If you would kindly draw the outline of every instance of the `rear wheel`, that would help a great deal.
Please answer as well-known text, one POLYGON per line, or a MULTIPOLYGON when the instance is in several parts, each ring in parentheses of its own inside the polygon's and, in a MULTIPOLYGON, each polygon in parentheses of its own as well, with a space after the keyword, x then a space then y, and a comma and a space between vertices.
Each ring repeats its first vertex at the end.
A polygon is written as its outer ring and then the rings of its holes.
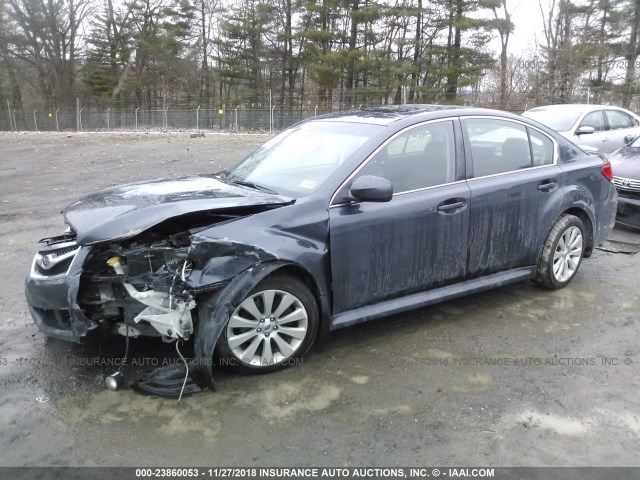
POLYGON ((314 297, 306 285, 294 277, 287 275, 274 275, 260 282, 234 310, 218 342, 218 349, 220 356, 226 359, 225 363, 235 370, 244 373, 266 373, 284 368, 294 363, 306 353, 314 341, 318 323, 318 310, 314 297))
POLYGON ((562 288, 569 284, 577 272, 582 260, 584 252, 585 226, 577 216, 567 214, 560 217, 550 231, 539 259, 536 279, 538 284, 549 289, 557 289, 562 288))

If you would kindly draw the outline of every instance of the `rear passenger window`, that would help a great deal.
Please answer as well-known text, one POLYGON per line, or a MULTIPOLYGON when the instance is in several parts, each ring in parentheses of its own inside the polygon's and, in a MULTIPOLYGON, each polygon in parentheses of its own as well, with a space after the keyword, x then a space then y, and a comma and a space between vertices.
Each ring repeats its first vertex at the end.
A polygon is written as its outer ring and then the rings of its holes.
POLYGON ((634 118, 627 114, 627 113, 615 110, 607 110, 606 113, 610 129, 613 130, 617 129, 630 128, 639 124, 634 118))
POLYGON ((440 121, 411 128, 400 134, 391 140, 372 157, 356 176, 371 175, 383 177, 391 181, 394 193, 398 193, 430 187, 453 182, 456 177, 455 166, 455 141, 453 125, 452 121, 440 121))
POLYGON ((553 142, 545 135, 533 129, 527 128, 530 138, 531 148, 533 156, 533 166, 540 166, 553 164, 554 148, 553 142))
POLYGON ((479 177, 512 171, 533 166, 527 129, 522 125, 503 120, 491 119, 465 119, 461 121, 468 136, 473 164, 473 177, 479 177))

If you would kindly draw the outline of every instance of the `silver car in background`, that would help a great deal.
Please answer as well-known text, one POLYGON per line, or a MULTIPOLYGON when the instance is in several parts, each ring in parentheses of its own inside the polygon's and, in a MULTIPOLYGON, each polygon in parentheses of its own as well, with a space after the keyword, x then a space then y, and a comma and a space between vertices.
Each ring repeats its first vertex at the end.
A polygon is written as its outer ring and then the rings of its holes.
POLYGON ((570 104, 536 107, 524 112, 523 116, 537 121, 556 131, 578 145, 592 147, 603 153, 610 153, 625 146, 631 139, 640 136, 640 116, 622 108, 606 105, 570 104))

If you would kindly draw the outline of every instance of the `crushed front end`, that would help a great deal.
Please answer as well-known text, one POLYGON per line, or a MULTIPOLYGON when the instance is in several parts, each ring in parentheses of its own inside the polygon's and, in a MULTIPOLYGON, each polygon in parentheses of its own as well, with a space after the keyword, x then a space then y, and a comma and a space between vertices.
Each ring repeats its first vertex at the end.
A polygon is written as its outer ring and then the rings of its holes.
MULTIPOLYGON (((246 293, 276 264, 276 256, 253 244, 255 238, 278 243, 284 238, 295 244, 293 251, 300 246, 298 237, 274 235, 269 225, 248 236, 245 242, 231 240, 238 232, 224 232, 224 228, 241 221, 295 203, 293 199, 248 186, 236 185, 210 174, 139 182, 92 193, 66 207, 63 212, 68 229, 64 235, 43 239, 26 280, 26 296, 30 311, 38 328, 49 337, 82 344, 94 335, 115 334, 128 338, 154 336, 167 342, 173 341, 189 372, 186 360, 179 351, 180 340, 188 340, 198 334, 194 346, 198 368, 203 370, 206 384, 212 388, 213 350, 233 302, 246 293)), ((160 374, 169 386, 179 381, 175 369, 152 373, 141 383, 148 393, 156 392, 160 374)), ((180 394, 189 391, 188 383, 181 383, 180 394)), ((246 226, 239 231, 246 235, 249 230, 246 226)), ((325 251, 311 243, 315 251, 325 251)))
POLYGON ((147 238, 122 242, 107 242, 89 246, 77 246, 73 231, 62 236, 44 239, 45 247, 39 250, 34 259, 31 271, 26 281, 26 294, 30 311, 39 329, 48 336, 81 343, 98 331, 114 333, 129 337, 150 336, 162 336, 168 339, 188 339, 195 329, 191 311, 195 308, 195 301, 185 282, 193 269, 186 256, 190 244, 187 233, 154 240, 147 238))

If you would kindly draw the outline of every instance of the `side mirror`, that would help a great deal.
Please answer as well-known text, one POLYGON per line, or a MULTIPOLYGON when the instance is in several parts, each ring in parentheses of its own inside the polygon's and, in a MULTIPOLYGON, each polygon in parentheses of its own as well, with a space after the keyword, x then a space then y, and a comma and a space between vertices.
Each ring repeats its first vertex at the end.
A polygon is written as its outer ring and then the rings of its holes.
POLYGON ((628 135, 624 137, 624 144, 628 146, 630 146, 634 141, 637 137, 638 136, 632 135, 628 135))
POLYGON ((595 132, 595 128, 590 126, 580 126, 576 131, 576 135, 591 134, 592 134, 595 132))
POLYGON ((393 195, 393 187, 390 181, 384 178, 370 175, 365 175, 355 179, 352 184, 349 191, 350 196, 360 201, 367 202, 387 202, 391 200, 393 195))

